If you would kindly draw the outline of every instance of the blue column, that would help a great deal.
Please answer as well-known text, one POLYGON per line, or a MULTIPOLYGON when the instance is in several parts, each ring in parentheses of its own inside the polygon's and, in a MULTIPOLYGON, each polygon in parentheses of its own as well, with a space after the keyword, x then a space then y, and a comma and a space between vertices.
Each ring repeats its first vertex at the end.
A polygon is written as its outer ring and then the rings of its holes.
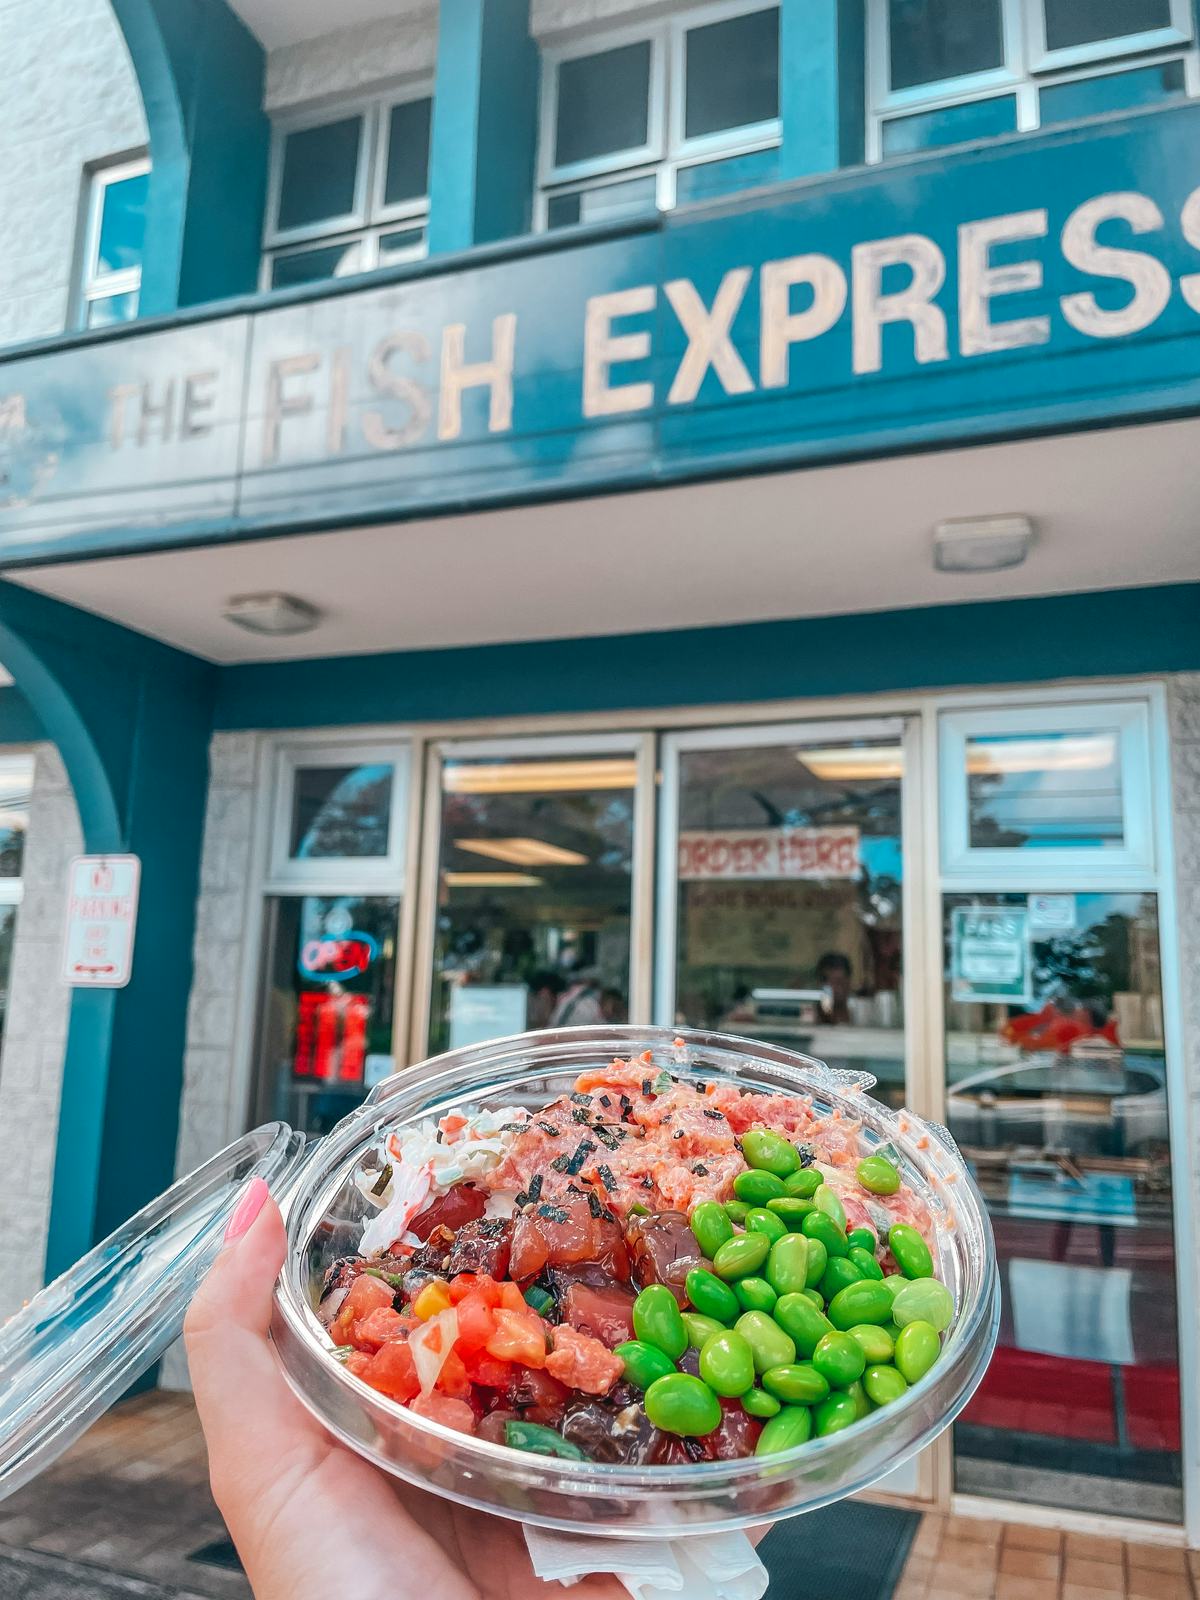
POLYGON ((459 250, 525 233, 530 226, 538 120, 539 55, 529 29, 529 0, 442 0, 439 16, 439 36, 431 144, 429 246, 430 254, 459 250))
POLYGON ((865 92, 865 29, 864 0, 781 0, 780 69, 780 109, 782 125, 780 177, 787 180, 828 172, 863 161, 864 146, 865 92))
POLYGON ((74 992, 65 1059, 47 1254, 47 1275, 52 1277, 173 1181, 192 962, 192 947, 216 669, 178 651, 35 593, 0 582, 0 654, 48 736, 58 744, 74 790, 87 852, 133 852, 142 861, 142 890, 131 982, 123 989, 74 992))
POLYGON ((144 317, 257 289, 269 148, 269 122, 263 110, 264 52, 225 0, 111 0, 138 77, 147 118, 152 163, 140 307, 144 317))

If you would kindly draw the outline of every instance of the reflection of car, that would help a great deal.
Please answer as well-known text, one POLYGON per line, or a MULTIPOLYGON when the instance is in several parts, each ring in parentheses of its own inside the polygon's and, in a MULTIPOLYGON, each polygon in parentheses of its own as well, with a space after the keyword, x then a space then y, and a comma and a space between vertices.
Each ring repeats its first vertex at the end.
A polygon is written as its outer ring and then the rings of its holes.
POLYGON ((1026 1146, 1066 1150, 1081 1155, 1129 1156, 1168 1139, 1165 1063, 1161 1057, 1129 1057, 1116 1050, 1102 1054, 1034 1057, 974 1074, 952 1085, 946 1102, 949 1129, 960 1144, 986 1149, 1026 1146))

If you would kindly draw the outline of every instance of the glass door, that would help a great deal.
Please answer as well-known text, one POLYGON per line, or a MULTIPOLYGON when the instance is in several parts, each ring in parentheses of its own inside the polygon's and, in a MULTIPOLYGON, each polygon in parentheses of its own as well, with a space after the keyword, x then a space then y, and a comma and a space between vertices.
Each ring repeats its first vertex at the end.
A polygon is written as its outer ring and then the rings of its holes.
POLYGON ((652 821, 654 794, 653 737, 646 735, 580 736, 442 743, 432 753, 426 808, 432 831, 427 837, 425 933, 429 953, 417 970, 431 972, 426 1016, 419 1018, 415 1057, 534 1028, 648 1020, 652 821))

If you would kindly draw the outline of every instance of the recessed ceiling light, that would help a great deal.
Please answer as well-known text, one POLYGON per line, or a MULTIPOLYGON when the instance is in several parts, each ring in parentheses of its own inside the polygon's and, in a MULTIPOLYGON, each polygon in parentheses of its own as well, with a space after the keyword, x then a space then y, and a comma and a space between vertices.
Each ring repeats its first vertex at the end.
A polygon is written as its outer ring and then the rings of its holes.
POLYGON ((568 792, 634 788, 637 775, 636 761, 630 757, 598 757, 544 761, 447 763, 443 773, 443 790, 448 793, 481 794, 568 792))
POLYGON ((447 871, 442 874, 444 883, 449 887, 527 887, 540 886, 544 880, 534 875, 496 871, 492 872, 447 871))
POLYGON ((1028 516, 1019 514, 989 517, 953 519, 939 523, 934 529, 933 548, 934 566, 939 571, 965 573, 1000 570, 1022 564, 1034 540, 1034 524, 1028 516))
POLYGON ((316 627, 322 615, 319 609, 307 601, 282 593, 261 593, 231 597, 222 608, 222 614, 225 619, 246 631, 260 635, 281 636, 304 633, 316 627))
POLYGON ((588 857, 583 854, 533 838, 518 837, 491 839, 454 839, 455 848, 521 867, 550 865, 575 866, 587 864, 588 857))

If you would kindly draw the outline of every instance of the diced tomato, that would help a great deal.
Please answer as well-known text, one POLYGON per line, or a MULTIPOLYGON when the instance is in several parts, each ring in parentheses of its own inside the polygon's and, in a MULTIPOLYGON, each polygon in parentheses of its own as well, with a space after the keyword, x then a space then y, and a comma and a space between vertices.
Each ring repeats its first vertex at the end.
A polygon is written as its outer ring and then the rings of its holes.
POLYGON ((435 1198, 410 1221, 409 1230, 422 1241, 426 1241, 438 1226, 444 1226, 453 1232, 468 1221, 477 1219, 484 1214, 487 1198, 484 1190, 461 1182, 435 1198))
POLYGON ((487 1352, 498 1359, 510 1361, 530 1368, 542 1368, 546 1363, 546 1344, 545 1327, 538 1315, 529 1307, 520 1312, 502 1307, 495 1310, 496 1331, 486 1345, 487 1352))
POLYGON ((470 1295, 479 1295, 487 1306, 492 1306, 501 1303, 503 1286, 486 1274, 468 1273, 464 1272, 454 1277, 450 1284, 450 1293, 452 1302, 457 1304, 470 1295))
POLYGON ((505 1281, 499 1285, 500 1294, 499 1305, 507 1310, 515 1312, 524 1312, 530 1309, 519 1287, 513 1282, 505 1281))
POLYGON ((495 1312, 480 1293, 470 1295, 460 1301, 456 1307, 458 1323, 457 1349, 463 1354, 481 1350, 493 1336, 496 1330, 495 1312))
POLYGON ((330 1334, 335 1346, 353 1343, 354 1324, 380 1308, 391 1308, 394 1297, 394 1290, 377 1277, 364 1274, 355 1279, 330 1329, 330 1334))
POLYGON ((420 1386, 412 1353, 406 1341, 394 1341, 382 1346, 362 1375, 369 1384, 384 1393, 402 1402, 409 1402, 420 1394, 420 1386))
POLYGON ((476 1420, 470 1406, 460 1399, 449 1398, 442 1394, 434 1393, 427 1396, 418 1395, 412 1402, 410 1409, 417 1414, 460 1432, 471 1434, 475 1432, 476 1420))
POLYGON ((515 1370, 514 1364, 496 1359, 481 1348, 470 1352, 464 1352, 462 1358, 467 1375, 471 1382, 486 1388, 503 1390, 508 1388, 515 1370))
POLYGON ((436 1383, 436 1388, 439 1393, 455 1399, 466 1399, 470 1393, 471 1385, 464 1362, 454 1350, 446 1356, 436 1383))
POLYGON ((365 1378, 366 1373, 370 1366, 373 1358, 362 1351, 353 1350, 347 1355, 344 1362, 345 1368, 359 1378, 365 1378))
POLYGON ((358 1320, 354 1326, 352 1340, 357 1350, 373 1354, 384 1344, 404 1337, 414 1324, 413 1319, 404 1317, 389 1307, 379 1307, 364 1318, 358 1320))
POLYGON ((546 1358, 545 1367, 553 1376, 570 1388, 597 1395, 607 1394, 625 1370, 623 1361, 599 1341, 567 1325, 560 1325, 553 1332, 554 1351, 546 1358))
POLYGON ((568 1287, 562 1301, 563 1320, 581 1332, 598 1339, 609 1348, 634 1337, 632 1320, 633 1294, 618 1284, 600 1288, 577 1281, 568 1287))

